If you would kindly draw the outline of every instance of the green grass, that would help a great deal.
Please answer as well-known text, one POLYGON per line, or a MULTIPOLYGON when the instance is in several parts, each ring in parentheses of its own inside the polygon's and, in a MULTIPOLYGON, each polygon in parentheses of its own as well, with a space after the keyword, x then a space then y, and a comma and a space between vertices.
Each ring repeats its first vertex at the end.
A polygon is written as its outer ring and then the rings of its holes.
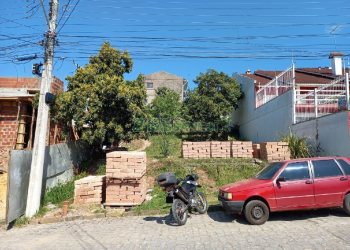
MULTIPOLYGON (((199 173, 199 182, 202 186, 201 190, 206 194, 208 202, 213 205, 218 203, 217 198, 219 187, 223 185, 252 177, 256 175, 263 167, 252 162, 252 159, 240 159, 236 158, 222 159, 194 159, 172 158, 168 158, 150 162, 147 167, 147 175, 156 178, 160 173, 167 172, 174 172, 178 178, 182 178, 191 173, 199 173)), ((132 209, 137 213, 141 213, 146 211, 155 210, 161 212, 169 212, 170 205, 165 203, 165 198, 166 194, 160 187, 155 186, 152 192, 152 200, 144 202, 142 205, 132 209)))
POLYGON ((45 206, 50 203, 56 205, 62 205, 63 202, 67 200, 72 201, 74 196, 74 181, 70 181, 66 183, 61 183, 54 187, 48 190, 45 194, 42 204, 45 206))
POLYGON ((29 224, 30 222, 30 218, 23 216, 19 217, 19 218, 15 220, 14 227, 22 227, 29 224))
POLYGON ((159 211, 160 213, 167 212, 168 212, 171 206, 171 204, 169 204, 165 203, 166 195, 166 194, 159 186, 155 186, 152 192, 152 200, 148 201, 146 201, 139 206, 138 206, 132 209, 135 213, 140 214, 145 211, 159 211))
MULTIPOLYGON (((146 148, 147 157, 152 158, 159 159, 164 158, 162 155, 162 150, 161 146, 162 140, 162 136, 160 135, 157 135, 149 137, 151 144, 150 146, 146 148)), ((167 137, 169 141, 169 147, 170 151, 169 152, 169 157, 177 157, 177 158, 181 156, 181 139, 179 138, 175 135, 168 135, 167 137)))
POLYGON ((176 176, 183 177, 188 174, 192 173, 196 173, 196 170, 201 170, 205 171, 209 178, 215 181, 216 185, 219 186, 229 183, 244 179, 249 178, 255 175, 262 167, 262 166, 254 164, 251 159, 238 159, 234 158, 222 159, 168 159, 149 164, 147 174, 151 176, 157 176, 163 172, 175 172, 176 176))

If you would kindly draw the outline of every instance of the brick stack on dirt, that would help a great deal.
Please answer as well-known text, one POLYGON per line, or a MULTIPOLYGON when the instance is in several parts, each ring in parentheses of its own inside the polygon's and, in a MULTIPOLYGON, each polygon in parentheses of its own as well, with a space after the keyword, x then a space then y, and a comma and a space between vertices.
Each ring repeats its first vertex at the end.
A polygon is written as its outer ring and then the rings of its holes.
POLYGON ((211 157, 214 158, 230 158, 231 156, 231 142, 229 141, 211 141, 211 157))
POLYGON ((76 204, 101 204, 103 201, 103 196, 105 188, 104 181, 105 183, 105 176, 89 176, 75 181, 75 185, 74 202, 76 204))
POLYGON ((113 152, 107 153, 106 176, 106 200, 105 204, 111 206, 129 206, 141 204, 145 199, 147 188, 145 172, 146 173, 146 152, 137 152, 115 151, 113 152))
POLYGON ((261 158, 260 149, 260 144, 252 144, 253 150, 253 158, 259 159, 261 158))
POLYGON ((203 142, 183 142, 182 147, 182 152, 183 158, 209 158, 211 157, 211 153, 210 152, 211 142, 209 141, 205 141, 203 142))
POLYGON ((250 141, 232 141, 231 145, 231 149, 232 157, 235 158, 252 158, 253 156, 253 151, 252 142, 250 141))
POLYGON ((288 147, 288 143, 284 142, 263 142, 265 143, 260 143, 260 149, 261 159, 264 160, 271 162, 278 161, 289 160, 290 158, 290 152, 288 147))

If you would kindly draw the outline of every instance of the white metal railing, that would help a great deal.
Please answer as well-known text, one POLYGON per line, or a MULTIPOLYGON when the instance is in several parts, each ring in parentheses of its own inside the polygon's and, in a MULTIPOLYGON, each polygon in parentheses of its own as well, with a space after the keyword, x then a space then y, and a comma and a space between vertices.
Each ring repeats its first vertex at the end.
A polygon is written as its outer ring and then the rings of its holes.
POLYGON ((259 86, 259 88, 256 92, 256 108, 260 107, 261 106, 280 95, 286 92, 291 89, 292 89, 295 75, 294 72, 294 65, 289 68, 278 75, 272 80, 265 85, 263 86, 259 86))
POLYGON ((348 101, 349 99, 347 91, 349 87, 345 77, 339 77, 331 82, 313 90, 295 90, 295 106, 294 104, 295 112, 295 118, 294 120, 296 123, 312 119, 323 116, 328 114, 335 113, 348 108, 348 101))

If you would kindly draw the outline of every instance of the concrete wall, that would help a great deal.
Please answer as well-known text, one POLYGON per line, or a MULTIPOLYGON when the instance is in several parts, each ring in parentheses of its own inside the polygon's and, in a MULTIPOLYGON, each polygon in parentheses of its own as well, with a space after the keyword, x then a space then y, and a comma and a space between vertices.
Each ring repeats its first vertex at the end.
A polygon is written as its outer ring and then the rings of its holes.
MULTIPOLYGON (((73 176, 73 166, 88 158, 90 156, 89 147, 81 142, 71 142, 69 143, 63 143, 50 146, 46 148, 43 184, 43 195, 45 189, 51 188, 57 185, 58 183, 72 180, 73 176)), ((8 180, 9 184, 8 197, 8 221, 11 221, 22 215, 25 211, 30 170, 32 155, 32 151, 28 150, 12 150, 9 165, 8 180)))
POLYGON ((341 112, 329 115, 316 119, 296 124, 291 127, 293 132, 297 135, 302 137, 306 137, 313 146, 318 148, 317 154, 323 156, 332 155, 350 157, 350 112, 348 111, 341 112))
POLYGON ((155 98, 156 94, 156 90, 161 87, 165 87, 175 91, 176 92, 180 95, 180 100, 183 101, 185 88, 186 88, 186 80, 173 74, 170 74, 166 72, 156 72, 156 73, 145 75, 145 84, 147 95, 147 103, 151 103, 154 98, 155 98), (147 83, 151 83, 153 84, 153 88, 149 88, 147 87, 147 83))
POLYGON ((235 77, 240 84, 244 95, 243 99, 239 103, 239 109, 233 111, 232 121, 232 125, 238 125, 240 134, 242 140, 250 140, 254 142, 274 141, 278 141, 281 137, 289 132, 289 129, 292 124, 292 101, 293 95, 292 91, 289 91, 263 105, 256 109, 255 98, 255 93, 254 80, 237 74, 235 77))

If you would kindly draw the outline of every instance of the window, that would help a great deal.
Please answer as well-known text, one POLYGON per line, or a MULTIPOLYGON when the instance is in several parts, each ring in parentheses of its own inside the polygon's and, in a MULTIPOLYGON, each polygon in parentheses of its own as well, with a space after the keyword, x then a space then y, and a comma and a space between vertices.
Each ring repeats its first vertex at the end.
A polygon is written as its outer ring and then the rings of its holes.
POLYGON ((146 84, 148 89, 152 89, 153 87, 153 83, 151 82, 147 82, 146 84))
POLYGON ((315 178, 320 178, 327 177, 338 176, 343 175, 341 171, 338 166, 334 160, 316 160, 312 162, 314 170, 315 178))
POLYGON ((272 178, 278 171, 282 166, 284 164, 280 162, 276 162, 278 163, 273 163, 264 168, 261 172, 257 174, 256 178, 262 180, 267 180, 272 178))
POLYGON ((346 174, 346 175, 350 175, 350 164, 348 163, 344 160, 341 160, 339 159, 337 160, 340 165, 346 174))
POLYGON ((308 164, 307 162, 296 162, 294 163, 289 163, 288 165, 283 171, 279 177, 284 177, 286 181, 299 180, 308 179, 310 178, 310 174, 308 164))

